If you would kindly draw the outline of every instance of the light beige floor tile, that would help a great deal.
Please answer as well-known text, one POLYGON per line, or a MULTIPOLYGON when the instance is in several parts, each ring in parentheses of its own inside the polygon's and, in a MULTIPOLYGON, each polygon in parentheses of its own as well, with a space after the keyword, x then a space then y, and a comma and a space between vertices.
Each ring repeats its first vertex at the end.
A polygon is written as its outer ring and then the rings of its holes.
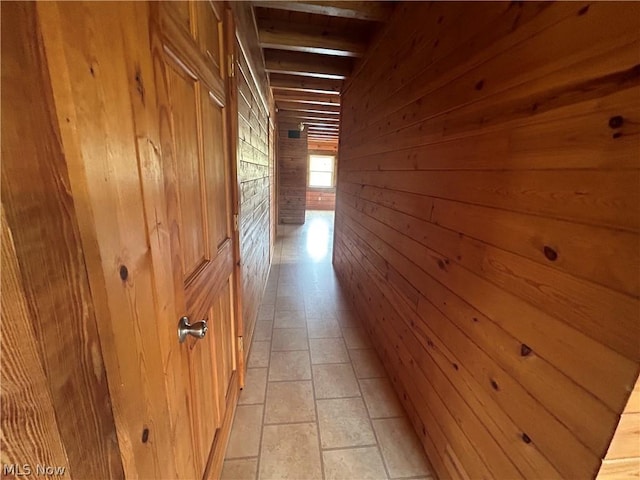
POLYGON ((304 301, 304 297, 303 290, 298 286, 294 284, 281 284, 276 295, 276 311, 299 310, 305 310, 304 301))
POLYGON ((261 305, 258 311, 257 321, 266 320, 273 320, 275 312, 275 308, 274 305, 261 305))
POLYGON ((385 378, 373 378, 371 379, 361 379, 359 382, 364 399, 371 418, 403 417, 404 413, 402 407, 397 397, 389 380, 385 378))
POLYGON ((267 378, 267 368, 248 368, 246 372, 245 383, 245 388, 241 391, 238 404, 240 405, 264 403, 267 378))
POLYGON ((316 398, 333 398, 359 396, 360 393, 358 384, 350 364, 328 364, 324 365, 313 365, 313 376, 316 398))
POLYGON ((380 447, 390 475, 392 478, 425 475, 430 475, 427 461, 424 452, 420 443, 408 420, 404 417, 403 418, 383 419, 373 420, 373 424, 380 447))
POLYGON ((362 328, 343 328, 342 330, 343 336, 347 345, 348 349, 364 349, 372 347, 370 340, 366 331, 362 328))
POLYGON ((361 398, 342 398, 342 399, 317 400, 319 428, 322 448, 336 448, 369 445, 377 443, 363 402, 361 398))
POLYGON ((301 297, 296 295, 297 296, 278 296, 276 299, 276 304, 275 306, 276 312, 286 311, 290 311, 303 310, 305 308, 303 299, 301 297))
POLYGON ((349 310, 336 310, 336 316, 341 327, 344 328, 352 328, 361 327, 360 322, 356 314, 349 310))
POLYGON ((287 351, 285 352, 272 352, 271 357, 271 363, 269 371, 269 381, 296 380, 307 380, 311 379, 311 371, 308 351, 287 351))
POLYGON ((308 480, 322 480, 320 453, 317 436, 317 427, 315 423, 307 424, 283 425, 268 425, 264 427, 262 443, 259 479, 264 480, 287 479, 308 480))
POLYGON ((328 319, 307 319, 308 338, 335 338, 342 337, 342 332, 336 319, 328 319))
POLYGON ((307 307, 305 312, 307 319, 330 320, 336 320, 336 311, 332 308, 311 308, 307 307))
POLYGON ((311 381, 296 381, 292 382, 273 382, 268 385, 265 416, 265 424, 302 422, 311 422, 315 421, 315 407, 313 395, 313 389, 311 381))
POLYGON ((311 354, 311 360, 312 364, 345 363, 350 362, 346 347, 342 338, 323 338, 319 339, 310 339, 309 341, 311 354))
POLYGON ((357 350, 350 350, 349 353, 357 378, 373 378, 386 377, 384 369, 374 349, 359 349, 357 350))
POLYGON ((248 459, 225 460, 223 466, 221 477, 221 480, 255 480, 258 458, 250 458, 248 459))
POLYGON ((377 447, 353 448, 352 449, 324 451, 323 456, 325 476, 325 480, 378 480, 387 479, 387 475, 379 452, 377 447))
POLYGON ((262 425, 263 405, 241 405, 237 407, 235 417, 230 436, 225 458, 233 458, 257 456, 259 452, 259 439, 262 425))
POLYGON ((267 342, 252 342, 251 349, 247 366, 249 368, 268 367, 269 363, 270 346, 270 342, 266 341, 267 342))
POLYGON ((307 332, 305 328, 286 328, 284 329, 274 329, 272 341, 272 351, 308 350, 307 332))
POLYGON ((306 327, 306 321, 305 317, 304 310, 299 310, 297 311, 287 311, 277 312, 275 317, 274 326, 276 328, 302 328, 306 327))
POLYGON ((277 287, 273 287, 265 290, 261 303, 261 306, 273 308, 275 311, 275 304, 277 296, 277 287))
POLYGON ((255 327, 254 332, 253 341, 267 341, 271 340, 272 335, 273 321, 271 320, 258 320, 255 327))
MULTIPOLYGON (((307 310, 334 310, 333 305, 333 300, 327 296, 317 295, 306 295, 304 301, 305 299, 305 306, 307 310)), ((303 281, 307 291, 313 290, 314 288, 310 281, 303 281)))

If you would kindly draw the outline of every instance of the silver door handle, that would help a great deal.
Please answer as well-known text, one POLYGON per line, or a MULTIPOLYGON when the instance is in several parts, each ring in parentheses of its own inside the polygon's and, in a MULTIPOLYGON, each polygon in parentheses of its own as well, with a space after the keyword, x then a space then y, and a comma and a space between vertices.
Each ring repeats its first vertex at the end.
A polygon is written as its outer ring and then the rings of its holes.
POLYGON ((202 320, 192 324, 189 323, 189 318, 185 316, 180 319, 178 325, 178 338, 180 343, 183 343, 186 339, 188 335, 194 336, 199 339, 204 338, 207 332, 208 328, 206 320, 202 320))

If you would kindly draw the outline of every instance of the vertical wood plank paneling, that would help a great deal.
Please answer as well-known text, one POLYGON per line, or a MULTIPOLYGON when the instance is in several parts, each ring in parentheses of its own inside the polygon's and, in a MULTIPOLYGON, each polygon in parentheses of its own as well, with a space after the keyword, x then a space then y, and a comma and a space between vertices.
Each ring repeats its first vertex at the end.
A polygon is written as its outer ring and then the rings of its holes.
POLYGON ((383 41, 367 57, 343 93, 334 264, 355 305, 365 313, 368 328, 439 477, 584 478, 596 476, 617 425, 619 434, 600 473, 628 471, 636 413, 621 414, 636 380, 640 363, 640 273, 640 139, 637 128, 640 103, 640 12, 636 4, 437 4, 406 3, 397 8, 383 41), (433 27, 413 36, 416 20, 433 27))
POLYGON ((308 163, 307 130, 299 131, 299 138, 289 138, 289 131, 298 131, 298 124, 279 121, 278 126, 278 150, 277 154, 279 187, 278 197, 279 223, 292 224, 301 224, 305 222, 308 163))
MULTIPOLYGON (((96 324, 96 313, 90 289, 76 212, 77 204, 70 191, 69 167, 61 141, 48 68, 55 60, 45 50, 41 30, 46 21, 39 16, 34 3, 2 2, 2 202, 7 224, 2 226, 11 229, 28 312, 22 311, 21 317, 7 318, 14 310, 5 310, 5 300, 19 302, 19 297, 11 298, 10 283, 4 284, 5 269, 11 273, 11 263, 5 263, 3 237, 3 375, 5 363, 17 361, 11 349, 5 349, 5 323, 29 322, 23 326, 37 341, 37 356, 29 361, 40 359, 42 372, 34 371, 32 379, 23 378, 20 385, 13 384, 15 378, 3 383, 3 389, 18 395, 16 388, 26 389, 49 405, 48 409, 33 414, 40 417, 42 432, 35 432, 22 447, 33 449, 30 457, 11 458, 19 463, 33 463, 37 460, 61 462, 76 478, 122 478, 124 474, 109 395, 102 348, 96 324), (58 430, 64 450, 52 444, 40 446, 38 442, 48 442, 50 429, 58 430), (41 374, 46 375, 46 383, 30 383, 42 381, 41 374), (61 458, 65 449, 68 460, 61 458)), ((13 425, 11 431, 3 426, 3 444, 24 426, 13 425)), ((13 328, 8 327, 6 340, 11 341, 13 328)), ((3 399, 3 406, 11 407, 11 398, 3 399)), ((29 408, 27 403, 19 408, 29 408)), ((25 363, 24 368, 34 367, 25 363)))
MULTIPOLYGON (((98 4, 76 2, 59 4, 49 3, 37 4, 38 12, 43 18, 42 27, 50 63, 51 79, 65 154, 69 163, 70 187, 76 202, 77 214, 104 358, 109 380, 109 392, 117 423, 117 432, 125 477, 177 477, 176 460, 173 454, 164 370, 157 365, 164 365, 159 339, 165 336, 156 326, 163 314, 155 300, 154 272, 145 214, 137 136, 131 97, 144 94, 144 81, 131 48, 131 31, 122 26, 141 14, 134 3, 98 4)), ((148 39, 149 31, 141 28, 136 34, 148 39)))
POLYGON ((596 478, 603 480, 622 478, 634 478, 640 476, 640 378, 636 383, 623 412, 620 416, 620 420, 617 427, 606 455, 596 478))
POLYGON ((12 472, 27 474, 23 467, 26 462, 35 470, 29 473, 35 474, 36 463, 60 469, 60 478, 72 478, 72 472, 59 429, 49 384, 45 374, 38 341, 34 329, 12 236, 7 224, 3 203, 1 212, 2 230, 2 262, 1 277, 3 292, 2 296, 1 337, 1 379, 2 383, 1 408, 3 476, 7 474, 7 467, 17 469, 12 472))

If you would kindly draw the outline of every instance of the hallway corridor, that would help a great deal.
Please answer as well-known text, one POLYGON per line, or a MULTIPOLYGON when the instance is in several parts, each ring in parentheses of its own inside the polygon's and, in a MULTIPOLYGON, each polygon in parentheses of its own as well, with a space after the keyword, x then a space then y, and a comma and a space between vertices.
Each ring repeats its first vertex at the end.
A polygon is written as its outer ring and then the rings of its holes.
POLYGON ((223 479, 395 479, 430 479, 428 465, 421 446, 405 416, 365 332, 343 296, 332 268, 333 212, 308 212, 304 226, 281 226, 270 275, 258 317, 248 364, 245 389, 241 394, 223 468, 223 479))

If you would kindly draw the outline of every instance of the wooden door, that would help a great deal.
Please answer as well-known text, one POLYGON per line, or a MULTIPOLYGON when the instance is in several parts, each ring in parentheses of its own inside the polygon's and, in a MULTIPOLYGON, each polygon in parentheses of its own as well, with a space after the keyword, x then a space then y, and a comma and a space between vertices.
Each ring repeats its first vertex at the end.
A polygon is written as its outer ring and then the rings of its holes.
MULTIPOLYGON (((220 434, 223 424, 230 424, 230 418, 237 396, 236 353, 237 330, 235 310, 234 248, 231 169, 228 144, 227 115, 228 96, 226 78, 223 27, 224 12, 219 4, 204 2, 164 2, 157 6, 158 38, 155 48, 160 116, 160 129, 168 220, 170 224, 173 279, 176 302, 175 323, 183 316, 188 316, 191 323, 203 320, 209 324, 205 338, 188 337, 181 345, 176 334, 168 347, 172 355, 186 357, 189 379, 183 399, 169 399, 176 410, 171 412, 174 423, 184 421, 184 400, 187 405, 191 442, 174 448, 192 448, 197 476, 204 476, 214 453, 221 458, 221 447, 212 448, 226 433, 220 434)), ((173 396, 183 396, 178 390, 173 396)), ((184 452, 180 452, 183 458, 189 458, 184 452)))

